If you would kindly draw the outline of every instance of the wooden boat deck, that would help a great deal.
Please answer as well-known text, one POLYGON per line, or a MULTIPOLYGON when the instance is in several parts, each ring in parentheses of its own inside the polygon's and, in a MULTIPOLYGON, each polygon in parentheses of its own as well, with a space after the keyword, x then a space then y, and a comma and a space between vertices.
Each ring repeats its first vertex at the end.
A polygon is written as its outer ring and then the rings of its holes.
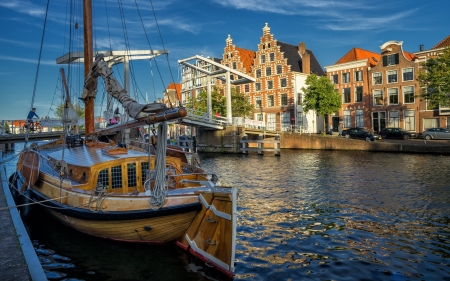
POLYGON ((78 147, 67 149, 69 148, 64 149, 64 157, 62 150, 53 152, 46 154, 51 158, 57 160, 64 159, 67 164, 83 167, 89 167, 95 164, 99 163, 103 163, 117 159, 135 157, 147 156, 149 154, 138 151, 132 150, 128 150, 127 154, 119 154, 111 155, 105 154, 102 150, 97 147, 82 146, 78 147))

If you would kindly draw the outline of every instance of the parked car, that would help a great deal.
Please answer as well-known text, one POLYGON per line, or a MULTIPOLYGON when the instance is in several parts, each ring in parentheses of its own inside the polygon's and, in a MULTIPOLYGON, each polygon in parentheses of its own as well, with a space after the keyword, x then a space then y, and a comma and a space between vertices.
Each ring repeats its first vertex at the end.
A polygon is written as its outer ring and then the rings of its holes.
POLYGON ((398 128, 384 128, 378 133, 380 134, 382 139, 390 138, 403 139, 417 138, 417 134, 404 130, 406 129, 398 128))
POLYGON ((359 128, 357 127, 355 128, 350 128, 343 130, 343 131, 342 135, 347 138, 361 139, 375 141, 373 140, 381 139, 380 135, 376 134, 370 134, 370 133, 367 129, 363 128, 359 128))
POLYGON ((427 129, 421 133, 420 137, 426 139, 426 140, 435 139, 450 139, 450 129, 448 128, 429 128, 427 129))

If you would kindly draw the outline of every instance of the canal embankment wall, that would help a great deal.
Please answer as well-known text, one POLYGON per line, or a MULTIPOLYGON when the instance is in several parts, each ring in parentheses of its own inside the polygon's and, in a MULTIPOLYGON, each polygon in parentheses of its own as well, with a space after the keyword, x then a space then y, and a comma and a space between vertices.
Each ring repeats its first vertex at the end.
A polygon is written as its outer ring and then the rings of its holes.
MULTIPOLYGON (((438 154, 450 154, 450 144, 438 144, 432 141, 425 142, 421 141, 414 142, 399 140, 397 142, 390 140, 375 141, 369 142, 369 141, 349 139, 326 135, 314 134, 303 134, 287 132, 278 133, 280 140, 280 149, 326 150, 368 151, 379 152, 415 153, 438 154)), ((199 129, 197 137, 197 152, 227 153, 242 153, 241 149, 243 144, 240 141, 245 137, 249 140, 256 140, 262 136, 265 139, 275 139, 276 133, 269 134, 262 132, 251 131, 241 127, 229 126, 224 130, 218 131, 199 129)), ((274 148, 269 144, 265 144, 265 148, 274 148)))

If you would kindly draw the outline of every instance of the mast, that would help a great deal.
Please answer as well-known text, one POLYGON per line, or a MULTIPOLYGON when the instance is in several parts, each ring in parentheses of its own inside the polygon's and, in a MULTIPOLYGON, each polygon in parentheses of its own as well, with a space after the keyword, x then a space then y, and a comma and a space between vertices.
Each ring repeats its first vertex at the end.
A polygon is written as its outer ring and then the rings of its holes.
MULTIPOLYGON (((93 62, 93 50, 92 27, 92 0, 83 0, 83 18, 84 22, 83 26, 84 30, 84 76, 86 77, 89 72, 93 62)), ((85 134, 88 135, 95 131, 94 124, 94 97, 88 96, 85 100, 85 134)))

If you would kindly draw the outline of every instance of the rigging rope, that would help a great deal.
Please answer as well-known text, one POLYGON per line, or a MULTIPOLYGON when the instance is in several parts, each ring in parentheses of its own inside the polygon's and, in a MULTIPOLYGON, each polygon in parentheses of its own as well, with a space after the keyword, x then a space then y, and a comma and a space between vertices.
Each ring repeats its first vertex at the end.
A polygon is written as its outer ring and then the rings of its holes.
POLYGON ((158 135, 159 139, 156 150, 155 169, 156 172, 155 177, 155 185, 153 190, 150 195, 150 205, 152 209, 156 209, 161 207, 164 203, 168 187, 166 183, 166 155, 167 143, 166 139, 168 126, 166 122, 163 122, 158 125, 158 135))
POLYGON ((46 12, 44 21, 44 25, 42 33, 40 48, 38 62, 36 74, 35 79, 33 92, 30 110, 32 109, 34 105, 34 101, 36 90, 38 76, 39 72, 40 64, 42 53, 44 38, 45 34, 46 24, 48 12, 49 2, 50 0, 47 1, 46 12))

